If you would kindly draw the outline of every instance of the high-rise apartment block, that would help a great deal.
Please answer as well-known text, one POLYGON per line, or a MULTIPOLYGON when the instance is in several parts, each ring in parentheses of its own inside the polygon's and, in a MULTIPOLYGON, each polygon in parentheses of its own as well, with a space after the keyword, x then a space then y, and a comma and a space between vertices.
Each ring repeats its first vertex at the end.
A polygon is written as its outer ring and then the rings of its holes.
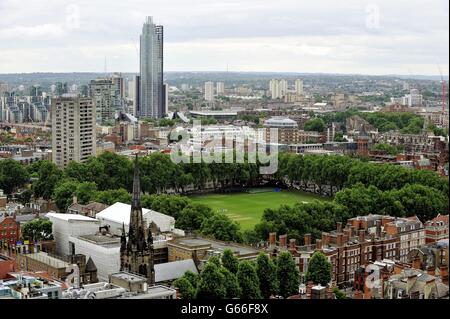
POLYGON ((96 155, 96 141, 95 126, 96 112, 92 98, 86 98, 74 96, 64 96, 53 99, 51 108, 52 128, 52 161, 60 167, 66 167, 70 161, 84 162, 91 156, 96 155))
POLYGON ((288 85, 286 80, 280 79, 282 80, 274 79, 270 80, 269 89, 271 96, 271 98, 274 99, 283 98, 286 94, 288 89, 288 85))
POLYGON ((295 91, 296 95, 302 95, 304 94, 303 89, 303 80, 299 79, 298 78, 295 82, 295 91))
POLYGON ((163 89, 163 26, 153 24, 153 18, 148 16, 143 26, 142 33, 140 37, 140 99, 139 104, 136 110, 136 115, 140 117, 162 118, 165 114, 165 99, 163 89))
POLYGON ((119 82, 117 80, 113 80, 113 78, 101 78, 90 81, 90 96, 92 97, 94 105, 96 109, 96 122, 101 125, 106 124, 109 122, 114 121, 114 117, 115 111, 119 108, 120 102, 120 90, 118 86, 119 82))
POLYGON ((212 82, 205 82, 204 91, 204 99, 207 101, 212 102, 214 99, 214 83, 212 82))
POLYGON ((216 85, 216 94, 219 95, 223 95, 225 92, 225 86, 224 82, 217 82, 216 85))
POLYGON ((140 85, 140 75, 135 75, 133 79, 128 82, 128 90, 127 95, 128 99, 132 104, 129 108, 128 112, 134 115, 134 116, 138 116, 137 111, 138 109, 139 111, 140 85))

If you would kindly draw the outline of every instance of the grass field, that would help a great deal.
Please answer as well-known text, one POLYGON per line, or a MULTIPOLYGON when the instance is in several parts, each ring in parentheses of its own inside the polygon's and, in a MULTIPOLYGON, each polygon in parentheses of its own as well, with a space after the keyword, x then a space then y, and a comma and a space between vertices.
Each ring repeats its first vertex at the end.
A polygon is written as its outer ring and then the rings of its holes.
POLYGON ((232 219, 240 224, 242 230, 248 229, 252 229, 254 225, 260 222, 262 214, 266 208, 278 208, 281 204, 292 205, 298 202, 309 202, 315 199, 324 200, 328 199, 307 193, 296 191, 283 190, 279 192, 272 191, 268 192, 250 193, 215 194, 195 196, 189 197, 194 201, 207 205, 216 211, 222 212, 232 219))

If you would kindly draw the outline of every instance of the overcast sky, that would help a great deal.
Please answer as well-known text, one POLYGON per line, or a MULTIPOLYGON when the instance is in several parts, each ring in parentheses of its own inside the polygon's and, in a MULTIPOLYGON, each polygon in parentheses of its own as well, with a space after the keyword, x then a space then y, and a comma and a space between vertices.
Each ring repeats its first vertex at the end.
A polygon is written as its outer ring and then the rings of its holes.
POLYGON ((138 71, 139 35, 146 15, 153 16, 156 23, 164 25, 165 39, 165 71, 226 71, 247 71, 351 73, 372 74, 439 75, 439 67, 446 76, 449 72, 449 47, 448 0, 259 0, 94 0, 0 0, 0 73, 37 72, 103 72, 106 56, 108 72, 116 71, 131 72, 138 71))

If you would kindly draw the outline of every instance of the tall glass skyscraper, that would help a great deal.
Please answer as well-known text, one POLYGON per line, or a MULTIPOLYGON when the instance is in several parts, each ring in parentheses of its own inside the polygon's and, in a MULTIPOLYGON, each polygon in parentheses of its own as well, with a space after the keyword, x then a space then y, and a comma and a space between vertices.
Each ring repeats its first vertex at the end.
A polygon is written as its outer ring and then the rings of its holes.
POLYGON ((153 24, 153 17, 147 17, 142 30, 140 38, 140 100, 135 114, 140 117, 162 118, 165 114, 165 99, 163 95, 163 26, 153 24))

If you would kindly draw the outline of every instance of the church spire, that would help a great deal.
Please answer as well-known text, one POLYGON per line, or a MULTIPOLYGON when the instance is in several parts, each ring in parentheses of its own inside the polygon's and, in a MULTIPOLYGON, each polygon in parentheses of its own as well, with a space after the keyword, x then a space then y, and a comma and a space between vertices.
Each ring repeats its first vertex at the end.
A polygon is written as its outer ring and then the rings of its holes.
POLYGON ((140 174, 137 154, 134 163, 133 191, 128 236, 128 241, 126 241, 125 226, 122 224, 122 233, 120 254, 121 260, 121 270, 142 275, 146 277, 149 284, 154 285, 155 281, 153 240, 151 230, 146 225, 146 221, 144 220, 140 198, 141 189, 140 188, 140 174))
POLYGON ((127 242, 125 228, 125 224, 123 223, 122 227, 121 242, 121 246, 120 251, 126 251, 126 246, 127 242))
POLYGON ((140 171, 139 166, 138 155, 137 153, 135 157, 134 170, 133 184, 132 203, 132 207, 136 208, 140 208, 141 207, 140 198, 140 194, 141 190, 140 185, 140 171))

